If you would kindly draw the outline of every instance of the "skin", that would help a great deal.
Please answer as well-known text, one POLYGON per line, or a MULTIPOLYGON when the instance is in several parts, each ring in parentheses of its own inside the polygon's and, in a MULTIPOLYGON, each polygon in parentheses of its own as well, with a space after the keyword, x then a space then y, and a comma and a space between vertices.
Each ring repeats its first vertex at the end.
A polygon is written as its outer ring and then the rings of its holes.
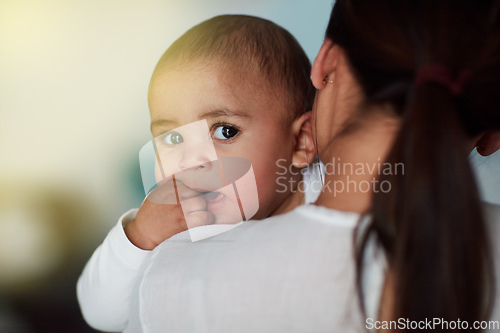
MULTIPOLYGON (((151 118, 151 132, 155 138, 179 127, 205 119, 218 157, 228 156, 243 157, 251 162, 257 185, 259 209, 252 219, 259 219, 287 212, 304 202, 303 192, 290 188, 284 193, 280 193, 276 178, 282 171, 276 163, 279 159, 286 160, 281 165, 294 164, 298 169, 312 162, 315 152, 311 137, 310 112, 299 117, 286 127, 283 123, 284 115, 281 111, 282 106, 272 93, 264 89, 262 78, 247 81, 260 83, 249 88, 248 83, 221 75, 215 66, 199 66, 195 64, 189 64, 181 68, 158 70, 153 76, 149 91, 149 103, 151 118), (221 135, 223 130, 235 134, 228 139, 221 135)), ((187 206, 158 204, 145 199, 135 219, 126 225, 125 231, 131 242, 140 248, 148 250, 152 249, 166 239, 190 226, 212 223, 214 217, 207 213, 207 204, 188 187, 179 192, 187 192, 185 198, 192 198, 187 206), (193 214, 194 222, 189 221, 189 214, 193 214), (169 221, 165 221, 165 216, 169 216, 169 221)), ((211 160, 213 154, 188 149, 186 154, 178 157, 180 170, 211 160)), ((293 178, 298 183, 300 175, 287 174, 286 178, 293 178)))
MULTIPOLYGON (((399 120, 387 107, 383 106, 365 113, 371 115, 366 118, 360 119, 356 111, 359 102, 363 100, 362 91, 349 67, 345 53, 341 47, 326 38, 313 64, 311 78, 314 85, 318 90, 314 108, 313 121, 318 126, 313 126, 313 137, 317 138, 319 157, 326 163, 334 158, 340 158, 343 163, 377 163, 379 158, 384 161, 399 129, 399 120), (324 83, 325 78, 333 83, 324 83), (346 132, 344 128, 353 129, 346 132)), ((370 209, 372 191, 364 192, 344 192, 335 194, 330 191, 323 191, 315 204, 338 210, 361 213, 367 213, 370 209)), ((486 132, 468 142, 465 148, 470 151, 477 145, 479 153, 485 156, 492 154, 500 148, 500 132, 486 132)), ((386 276, 380 310, 380 320, 393 320, 392 312, 394 295, 394 277, 390 270, 386 276)), ((336 181, 345 181, 344 176, 337 174, 326 174, 325 183, 336 181)), ((377 175, 367 174, 350 178, 358 183, 371 179, 377 175)))
MULTIPOLYGON (((399 126, 399 120, 388 111, 382 108, 379 112, 364 113, 373 115, 368 118, 358 119, 356 110, 363 97, 360 87, 351 73, 342 50, 332 42, 326 40, 319 52, 312 69, 312 77, 313 83, 318 90, 313 116, 313 137, 316 137, 318 154, 324 163, 339 161, 343 163, 367 163, 371 165, 385 159, 399 126), (325 77, 334 83, 323 83, 325 77), (345 131, 346 127, 353 130, 345 131)), ((323 191, 315 204, 339 210, 364 213, 370 210, 371 191, 345 191, 341 192, 323 191)), ((357 184, 371 180, 378 175, 367 172, 361 175, 349 174, 349 181, 353 181, 357 184)), ((324 183, 347 182, 346 174, 327 172, 324 183)))

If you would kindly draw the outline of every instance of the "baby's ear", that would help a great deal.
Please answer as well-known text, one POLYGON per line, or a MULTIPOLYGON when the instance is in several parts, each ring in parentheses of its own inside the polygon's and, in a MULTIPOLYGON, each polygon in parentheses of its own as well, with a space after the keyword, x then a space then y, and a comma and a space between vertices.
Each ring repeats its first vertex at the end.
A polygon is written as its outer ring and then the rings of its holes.
POLYGON ((308 111, 294 121, 293 126, 294 135, 295 139, 295 145, 293 154, 292 159, 292 165, 297 168, 303 168, 310 164, 313 160, 316 154, 316 151, 313 142, 311 120, 312 112, 308 111))

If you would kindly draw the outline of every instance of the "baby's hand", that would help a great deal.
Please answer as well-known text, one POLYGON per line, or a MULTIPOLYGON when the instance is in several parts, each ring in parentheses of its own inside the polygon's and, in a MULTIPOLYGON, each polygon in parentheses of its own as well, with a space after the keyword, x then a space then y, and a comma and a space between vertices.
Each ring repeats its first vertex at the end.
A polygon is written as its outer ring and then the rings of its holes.
POLYGON ((207 204, 200 192, 194 190, 186 186, 181 181, 170 180, 158 186, 150 193, 139 209, 135 219, 129 222, 125 227, 125 232, 130 241, 136 246, 145 250, 151 250, 167 239, 192 227, 214 223, 214 216, 206 210, 207 204), (181 204, 177 203, 176 189, 181 204))

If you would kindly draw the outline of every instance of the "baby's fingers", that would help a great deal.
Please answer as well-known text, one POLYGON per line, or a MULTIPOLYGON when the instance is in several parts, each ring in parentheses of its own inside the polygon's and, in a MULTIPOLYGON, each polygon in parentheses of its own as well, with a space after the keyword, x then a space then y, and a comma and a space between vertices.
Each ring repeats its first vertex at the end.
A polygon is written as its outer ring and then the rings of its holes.
POLYGON ((186 214, 185 215, 186 222, 188 229, 200 226, 205 225, 213 224, 214 220, 214 218, 213 214, 207 211, 193 211, 193 212, 186 214))
POLYGON ((189 228, 198 227, 196 226, 211 224, 214 222, 214 217, 212 213, 206 211, 207 204, 202 196, 198 196, 189 199, 181 200, 181 206, 183 211, 187 226, 189 228))
POLYGON ((187 199, 181 200, 181 206, 184 213, 184 215, 186 215, 192 212, 197 211, 202 211, 206 210, 207 206, 206 202, 202 196, 198 196, 187 199))
POLYGON ((157 184, 157 187, 150 192, 147 196, 147 200, 153 203, 160 204, 177 204, 177 198, 175 184, 172 179, 167 179, 157 184))
POLYGON ((180 181, 179 180, 175 180, 176 189, 180 200, 196 197, 202 196, 205 192, 200 192, 192 189, 180 181))

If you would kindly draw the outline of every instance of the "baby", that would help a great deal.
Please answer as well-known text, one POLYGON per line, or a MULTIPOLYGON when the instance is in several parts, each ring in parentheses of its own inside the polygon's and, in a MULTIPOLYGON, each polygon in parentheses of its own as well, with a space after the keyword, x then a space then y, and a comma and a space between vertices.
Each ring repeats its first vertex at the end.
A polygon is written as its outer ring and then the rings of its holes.
MULTIPOLYGON (((315 195, 293 185, 284 190, 277 181, 278 177, 288 179, 287 184, 301 184, 302 176, 299 171, 310 164, 315 156, 310 120, 314 91, 309 78, 310 64, 302 48, 286 30, 264 19, 240 15, 226 15, 212 18, 192 28, 171 45, 159 61, 153 73, 148 95, 151 118, 151 129, 156 147, 162 144, 169 149, 179 144, 187 144, 182 154, 172 159, 176 165, 171 174, 214 166, 213 160, 228 158, 239 158, 250 163, 244 170, 250 170, 255 178, 257 196, 246 218, 259 219, 289 211, 302 203, 315 201, 315 195), (205 129, 211 140, 207 149, 189 149, 185 135, 191 133, 202 133, 205 129), (190 126, 202 126, 195 131, 189 130, 190 126), (284 173, 283 165, 290 165, 284 173)), ((132 210, 124 215, 95 252, 82 273, 77 286, 78 297, 84 317, 90 325, 100 330, 121 331, 127 325, 130 293, 141 266, 155 247, 172 236, 188 229, 192 217, 195 221, 191 226, 214 223, 224 220, 223 216, 217 217, 216 208, 229 198, 229 194, 221 190, 216 197, 199 197, 213 190, 191 184, 187 180, 172 178, 175 190, 175 201, 163 202, 164 194, 151 199, 159 187, 151 193, 138 210, 132 210), (190 203, 182 205, 181 193, 186 193, 190 203)), ((250 186, 241 188, 235 198, 244 217, 242 201, 250 186)), ((157 157, 161 160, 162 151, 157 149, 157 157)), ((156 172, 163 168, 157 163, 156 172)))

